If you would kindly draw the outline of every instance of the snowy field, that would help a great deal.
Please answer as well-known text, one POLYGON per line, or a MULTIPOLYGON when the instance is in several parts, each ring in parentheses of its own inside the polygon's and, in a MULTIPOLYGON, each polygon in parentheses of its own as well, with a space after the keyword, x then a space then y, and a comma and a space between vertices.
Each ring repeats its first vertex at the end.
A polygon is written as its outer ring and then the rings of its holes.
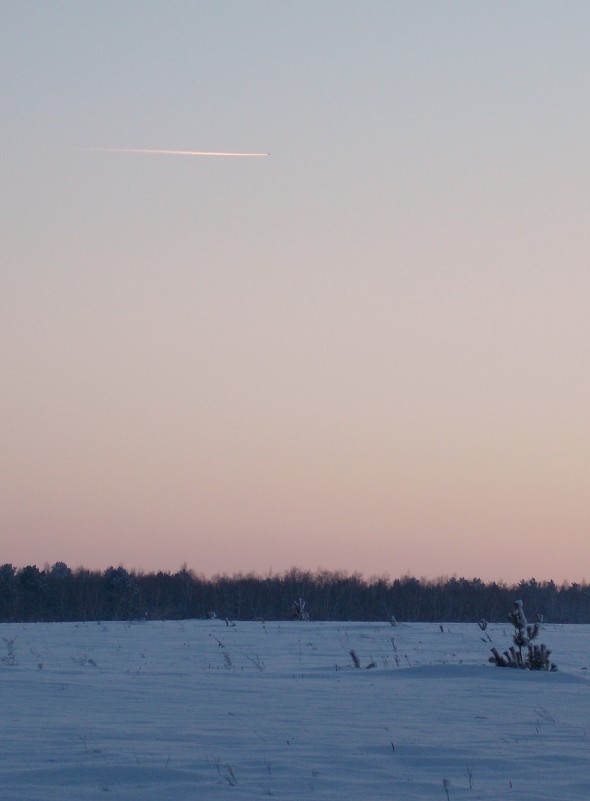
POLYGON ((392 800, 588 801, 590 797, 590 626, 545 625, 539 639, 551 648, 559 673, 535 673, 497 668, 487 662, 490 645, 486 633, 502 651, 511 644, 511 625, 490 625, 485 634, 473 624, 387 624, 284 622, 226 624, 216 621, 0 625, 1 746, 0 755, 0 798, 4 801, 105 801, 182 801, 265 798, 343 801, 392 800), (351 648, 359 655, 361 670, 352 666, 351 648))

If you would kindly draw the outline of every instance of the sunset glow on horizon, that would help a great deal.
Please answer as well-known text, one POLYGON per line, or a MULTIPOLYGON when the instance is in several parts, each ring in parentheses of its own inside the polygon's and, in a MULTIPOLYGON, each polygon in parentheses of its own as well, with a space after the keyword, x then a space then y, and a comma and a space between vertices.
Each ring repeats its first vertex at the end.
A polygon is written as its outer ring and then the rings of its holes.
POLYGON ((115 153, 119 153, 123 154, 128 153, 166 155, 197 156, 230 157, 248 157, 252 158, 269 156, 269 153, 226 152, 204 151, 181 150, 163 149, 133 148, 88 148, 96 152, 115 153))
POLYGON ((3 386, 0 421, 0 563, 173 570, 184 564, 205 575, 323 568, 373 575, 462 576, 492 580, 589 581, 590 287, 588 216, 590 106, 588 102, 590 5, 526 0, 516 4, 329 0, 319 4, 258 2, 232 5, 231 15, 220 3, 91 4, 59 0, 50 4, 7 3, 3 17, 3 96, 0 309, 3 386), (95 143, 213 146, 215 151, 82 147, 95 143))

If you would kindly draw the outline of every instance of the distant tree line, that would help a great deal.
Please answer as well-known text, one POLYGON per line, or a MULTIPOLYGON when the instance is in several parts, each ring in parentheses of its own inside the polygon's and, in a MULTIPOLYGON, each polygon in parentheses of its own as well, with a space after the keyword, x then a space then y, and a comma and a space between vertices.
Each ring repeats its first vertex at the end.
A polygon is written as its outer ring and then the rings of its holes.
POLYGON ((11 563, 0 566, 0 622, 172 619, 206 618, 216 616, 230 620, 284 620, 293 618, 296 603, 301 599, 311 620, 381 621, 394 619, 407 622, 451 622, 487 620, 503 621, 514 600, 520 598, 531 615, 542 614, 549 622, 590 623, 590 585, 584 582, 558 585, 551 581, 538 582, 533 578, 512 585, 464 578, 419 579, 410 576, 394 579, 379 577, 366 579, 357 573, 321 571, 311 572, 294 568, 284 573, 261 576, 253 573, 204 577, 184 568, 176 572, 133 572, 119 566, 97 571, 80 568, 72 570, 62 561, 51 566, 15 568, 11 563))

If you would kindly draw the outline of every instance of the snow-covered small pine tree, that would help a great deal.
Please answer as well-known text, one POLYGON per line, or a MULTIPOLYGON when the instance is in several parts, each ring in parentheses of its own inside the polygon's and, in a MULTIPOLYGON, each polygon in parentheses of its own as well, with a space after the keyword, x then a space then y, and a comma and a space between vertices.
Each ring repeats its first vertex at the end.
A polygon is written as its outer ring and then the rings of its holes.
POLYGON ((537 616, 536 622, 529 624, 526 618, 521 599, 514 602, 512 611, 508 614, 508 618, 515 628, 513 636, 513 645, 502 654, 493 646, 491 660, 496 666, 535 670, 557 671, 556 665, 550 661, 551 650, 543 644, 537 645, 531 642, 536 639, 540 631, 541 616, 537 616))
POLYGON ((293 608, 292 615, 293 619, 298 620, 309 620, 309 615, 305 608, 306 607, 306 603, 304 599, 300 597, 295 601, 293 603, 293 608))

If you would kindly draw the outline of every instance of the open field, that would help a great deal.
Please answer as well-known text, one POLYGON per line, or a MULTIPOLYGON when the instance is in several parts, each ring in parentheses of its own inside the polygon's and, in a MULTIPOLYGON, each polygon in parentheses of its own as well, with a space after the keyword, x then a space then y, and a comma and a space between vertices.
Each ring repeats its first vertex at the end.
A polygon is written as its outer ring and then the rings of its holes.
POLYGON ((530 801, 587 801, 590 796, 590 626, 544 625, 540 639, 552 649, 558 673, 533 673, 490 666, 488 634, 501 651, 510 644, 511 625, 492 623, 484 634, 476 624, 404 624, 284 622, 227 623, 217 620, 134 623, 0 624, 1 745, 0 754, 0 800, 5 801, 116 801, 194 801, 202 799, 364 800, 368 799, 530 801), (362 669, 355 668, 349 651, 357 653, 362 669))

